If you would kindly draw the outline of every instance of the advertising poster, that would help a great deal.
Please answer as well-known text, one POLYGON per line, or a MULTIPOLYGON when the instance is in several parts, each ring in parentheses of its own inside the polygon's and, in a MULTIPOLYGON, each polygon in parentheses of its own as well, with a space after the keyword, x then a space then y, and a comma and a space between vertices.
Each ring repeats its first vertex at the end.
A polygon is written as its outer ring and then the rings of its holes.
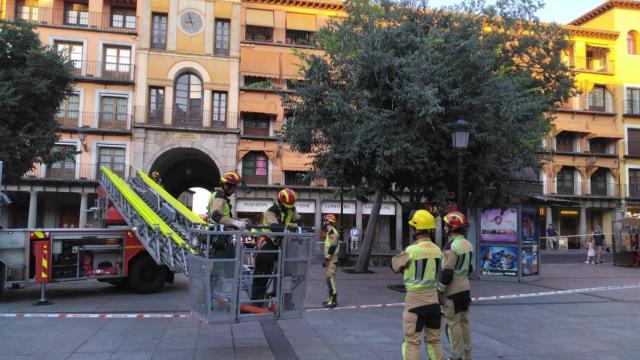
POLYGON ((522 229, 521 238, 523 243, 538 244, 539 236, 538 215, 536 211, 528 210, 522 210, 522 229))
POLYGON ((518 266, 519 262, 518 249, 517 247, 502 246, 483 246, 481 248, 481 274, 487 276, 509 276, 518 277, 518 266))
POLYGON ((531 246, 523 246, 522 249, 521 263, 522 267, 522 275, 525 276, 538 275, 538 248, 536 244, 531 246))
POLYGON ((481 230, 480 239, 483 242, 511 242, 516 243, 517 237, 518 214, 516 209, 512 208, 508 208, 504 210, 500 209, 488 209, 481 212, 481 220, 480 226, 481 230))

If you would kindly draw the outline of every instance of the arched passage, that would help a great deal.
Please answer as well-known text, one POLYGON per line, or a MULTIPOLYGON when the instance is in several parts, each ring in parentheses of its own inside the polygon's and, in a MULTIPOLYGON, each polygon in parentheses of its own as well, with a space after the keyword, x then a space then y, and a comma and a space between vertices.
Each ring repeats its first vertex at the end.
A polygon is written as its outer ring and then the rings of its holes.
POLYGON ((154 171, 158 171, 163 186, 172 196, 177 197, 182 193, 187 190, 194 187, 200 187, 210 191, 219 184, 220 172, 215 162, 205 153, 197 149, 191 148, 174 148, 163 153, 156 159, 151 168, 150 173, 154 171))

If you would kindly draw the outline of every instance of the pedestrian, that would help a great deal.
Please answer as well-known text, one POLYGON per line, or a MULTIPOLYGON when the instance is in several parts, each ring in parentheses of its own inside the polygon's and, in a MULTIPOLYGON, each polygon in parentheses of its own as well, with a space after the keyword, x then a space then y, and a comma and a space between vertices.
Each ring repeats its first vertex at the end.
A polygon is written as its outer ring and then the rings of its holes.
POLYGON ((358 250, 358 243, 360 236, 360 231, 354 224, 350 231, 350 253, 356 253, 358 250))
POLYGON ((446 321, 446 332, 452 352, 452 360, 471 360, 471 341, 468 315, 471 302, 469 276, 473 269, 471 263, 473 252, 473 245, 464 237, 469 226, 465 215, 458 211, 451 211, 444 216, 445 228, 448 240, 444 247, 444 261, 438 285, 439 295, 442 299, 444 314, 446 321))
POLYGON ((549 251, 549 249, 555 249, 555 246, 558 242, 558 238, 559 234, 558 233, 555 229, 552 224, 549 224, 547 230, 546 229, 547 235, 546 247, 549 251))
POLYGON ((430 360, 444 360, 440 337, 442 321, 437 288, 437 272, 442 259, 442 253, 439 247, 431 241, 436 227, 436 221, 432 214, 425 210, 419 210, 411 215, 409 222, 413 235, 414 242, 399 254, 392 258, 392 267, 394 272, 404 272, 403 278, 406 291, 403 315, 403 328, 404 340, 402 346, 402 355, 404 360, 420 360, 420 346, 422 333, 425 332, 425 341, 428 355, 430 360))
POLYGON ((322 303, 325 308, 335 308, 337 305, 337 294, 336 271, 339 253, 338 238, 338 232, 335 227, 336 221, 336 217, 332 214, 326 214, 323 223, 326 232, 324 244, 324 258, 323 265, 326 269, 325 274, 329 295, 328 300, 322 303))
POLYGON ((595 225, 592 236, 594 240, 595 244, 596 261, 596 265, 597 265, 604 262, 605 261, 602 254, 602 250, 604 245, 604 241, 605 237, 599 225, 595 225))
POLYGON ((587 258, 585 262, 585 264, 590 264, 593 262, 595 265, 595 251, 594 247, 595 247, 593 238, 592 238, 587 241, 587 250, 588 248, 587 254, 587 258))

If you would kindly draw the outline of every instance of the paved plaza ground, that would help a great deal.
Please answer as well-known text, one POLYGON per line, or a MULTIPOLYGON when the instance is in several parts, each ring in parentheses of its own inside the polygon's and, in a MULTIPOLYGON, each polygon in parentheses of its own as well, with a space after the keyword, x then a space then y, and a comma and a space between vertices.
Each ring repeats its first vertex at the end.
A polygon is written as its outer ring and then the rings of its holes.
MULTIPOLYGON (((402 307, 324 311, 307 311, 302 319, 274 321, 248 322, 231 325, 204 325, 192 318, 162 319, 110 319, 0 318, 0 359, 322 359, 400 359, 402 307)), ((640 288, 479 302, 473 305, 471 311, 473 346, 473 359, 595 359, 604 360, 640 358, 640 288)), ((35 307, 30 304, 38 298, 38 288, 7 290, 0 304, 0 313, 35 312, 177 312, 189 311, 188 285, 185 277, 177 277, 177 281, 158 295, 138 295, 104 284, 93 282, 54 284, 49 287, 48 296, 56 304, 45 307, 35 307)), ((528 283, 472 281, 473 297, 550 291, 554 289, 571 289, 640 283, 640 269, 568 263, 542 265, 542 280, 528 283)), ((388 285, 400 284, 401 277, 382 267, 375 267, 375 274, 365 275, 348 274, 339 270, 340 305, 381 304, 403 302, 403 295, 388 289, 388 285)), ((317 308, 326 297, 325 283, 320 265, 315 264, 307 291, 306 308, 317 308)))

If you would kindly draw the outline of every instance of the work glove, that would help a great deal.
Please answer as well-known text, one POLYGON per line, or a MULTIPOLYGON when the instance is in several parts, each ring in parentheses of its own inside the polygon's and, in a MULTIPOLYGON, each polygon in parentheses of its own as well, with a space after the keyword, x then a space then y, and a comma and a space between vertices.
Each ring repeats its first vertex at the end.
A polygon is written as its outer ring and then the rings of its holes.
POLYGON ((246 225, 245 222, 238 220, 234 220, 232 223, 232 225, 238 229, 239 231, 243 231, 246 229, 246 225))

